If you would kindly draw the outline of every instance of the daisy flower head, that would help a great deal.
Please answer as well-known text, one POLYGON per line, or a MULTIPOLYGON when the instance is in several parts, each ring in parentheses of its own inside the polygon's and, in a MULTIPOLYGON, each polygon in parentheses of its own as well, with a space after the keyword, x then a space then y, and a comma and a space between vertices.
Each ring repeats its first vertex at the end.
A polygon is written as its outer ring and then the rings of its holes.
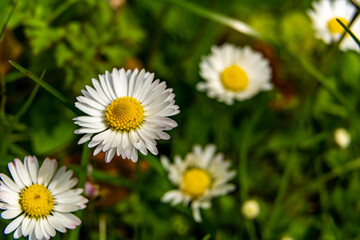
POLYGON ((162 155, 161 160, 162 164, 168 172, 168 176, 170 180, 178 189, 167 191, 162 198, 162 202, 171 202, 172 206, 182 202, 185 205, 190 204, 195 222, 201 222, 200 208, 207 209, 211 207, 211 199, 217 196, 224 195, 235 189, 234 185, 227 182, 234 177, 236 171, 229 171, 230 163, 229 161, 224 161, 224 157, 222 153, 215 154, 216 149, 215 145, 207 145, 203 150, 200 146, 195 145, 192 152, 187 154, 183 161, 179 156, 175 156, 175 160, 174 164, 170 164, 168 159, 162 155))
MULTIPOLYGON (((312 21, 312 24, 315 31, 315 36, 319 39, 323 40, 326 44, 330 44, 339 40, 345 31, 343 27, 337 22, 336 17, 347 26, 356 12, 356 7, 347 0, 336 0, 332 1, 328 0, 320 0, 312 4, 313 8, 307 12, 312 21)), ((339 48, 343 51, 351 50, 360 51, 358 46, 355 41, 351 38, 349 34, 346 34, 344 38, 340 43, 339 48)), ((360 33, 360 21, 358 17, 350 28, 357 37, 360 33)))
POLYGON ((28 156, 22 161, 17 159, 7 164, 12 177, 12 179, 0 172, 0 209, 4 210, 1 214, 2 219, 14 219, 5 229, 4 233, 8 234, 14 231, 13 237, 16 239, 22 236, 26 237, 30 240, 37 239, 48 239, 55 236, 56 230, 63 233, 68 229, 75 229, 81 222, 72 212, 85 208, 88 200, 79 194, 83 193, 83 189, 73 189, 79 180, 72 178, 73 171, 66 171, 65 166, 62 167, 55 173, 57 166, 57 161, 46 158, 40 168, 36 157, 28 156))
POLYGON ((216 98, 220 102, 224 102, 229 105, 233 104, 235 100, 242 101, 250 98, 254 96, 259 92, 265 90, 269 90, 273 87, 270 81, 271 77, 271 69, 269 65, 269 61, 263 57, 260 53, 254 51, 248 46, 241 48, 235 46, 227 43, 221 46, 212 46, 210 55, 203 58, 200 64, 200 75, 205 81, 197 84, 197 89, 200 91, 207 91, 207 95, 211 98, 216 98))
POLYGON ((80 116, 74 119, 76 124, 81 127, 74 132, 77 134, 86 134, 77 142, 80 144, 84 143, 91 139, 88 145, 90 148, 95 147, 94 154, 95 155, 102 151, 105 152, 105 161, 110 162, 115 154, 124 158, 128 158, 135 162, 138 160, 138 150, 145 155, 150 151, 152 154, 157 155, 156 140, 161 139, 167 140, 171 137, 163 131, 170 130, 178 125, 177 123, 168 117, 179 113, 179 108, 175 103, 173 90, 167 87, 165 82, 162 82, 158 79, 154 81, 154 74, 147 72, 144 69, 139 72, 136 68, 134 71, 114 68, 110 74, 107 70, 104 75, 99 75, 99 80, 91 79, 94 87, 86 86, 86 90, 82 90, 83 96, 78 96, 75 106, 85 113, 87 116, 80 116))

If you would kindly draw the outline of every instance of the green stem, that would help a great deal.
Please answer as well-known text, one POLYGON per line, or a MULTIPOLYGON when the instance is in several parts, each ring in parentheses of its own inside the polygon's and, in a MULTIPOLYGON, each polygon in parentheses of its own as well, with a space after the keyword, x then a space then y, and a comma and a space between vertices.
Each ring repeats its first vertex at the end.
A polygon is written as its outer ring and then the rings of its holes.
POLYGON ((280 214, 281 209, 285 193, 291 177, 291 173, 292 173, 296 162, 295 151, 295 147, 293 147, 290 157, 287 163, 286 164, 285 170, 281 180, 278 192, 276 198, 271 216, 268 222, 267 227, 264 234, 265 235, 264 239, 270 239, 273 228, 274 223, 276 222, 280 214))
MULTIPOLYGON (((8 16, 1 27, 0 32, 0 41, 1 43, 2 39, 5 29, 6 28, 9 21, 13 13, 18 2, 19 1, 16 1, 13 6, 8 16)), ((7 9, 7 5, 6 7, 3 6, 6 4, 10 3, 8 2, 10 1, 5 2, 7 1, 2 0, 2 2, 4 5, 0 5, 3 9, 5 15, 6 10, 4 9, 7 9)), ((4 15, 3 17, 5 17, 4 15)))
POLYGON ((75 113, 79 115, 82 115, 82 112, 73 105, 75 104, 68 99, 66 97, 53 87, 47 83, 42 80, 33 73, 26 69, 21 66, 15 62, 10 60, 8 62, 21 72, 23 73, 31 79, 33 80, 41 86, 55 97, 62 103, 71 110, 75 113))
POLYGON ((242 140, 240 143, 240 150, 239 154, 240 162, 238 172, 239 170, 239 177, 240 194, 241 200, 242 202, 248 199, 248 186, 247 179, 248 181, 247 172, 247 163, 248 159, 247 158, 248 152, 250 145, 251 139, 251 135, 253 130, 267 106, 265 103, 262 108, 258 109, 254 115, 248 122, 248 124, 246 124, 246 127, 242 136, 242 140))
MULTIPOLYGON (((86 145, 83 145, 83 147, 81 159, 81 163, 80 168, 81 170, 79 174, 79 180, 78 187, 84 189, 87 175, 89 158, 90 150, 86 145)), ((81 225, 74 230, 70 232, 70 240, 78 240, 79 238, 81 225)), ((84 212, 85 211, 81 210, 75 213, 75 215, 81 219, 83 218, 84 212)))
POLYGON ((177 0, 161 0, 159 1, 167 2, 182 8, 194 14, 208 19, 218 23, 222 24, 242 33, 255 37, 260 37, 260 34, 252 28, 246 24, 245 23, 233 18, 229 17, 226 16, 202 7, 197 5, 190 2, 177 0))
POLYGON ((49 25, 59 16, 72 5, 78 1, 76 0, 67 0, 69 1, 65 1, 52 13, 47 21, 48 26, 49 25))
POLYGON ((148 153, 147 155, 142 155, 144 154, 139 153, 139 159, 137 163, 135 164, 140 165, 140 159, 145 159, 154 169, 156 171, 162 176, 165 176, 166 174, 163 167, 162 166, 160 161, 159 158, 156 157, 148 153))
MULTIPOLYGON (((15 117, 18 119, 25 113, 30 106, 34 99, 37 93, 39 88, 39 84, 36 84, 36 85, 31 93, 30 97, 29 97, 25 103, 16 115, 15 117)), ((40 77, 40 78, 42 81, 45 74, 45 69, 40 77)))
POLYGON ((249 220, 245 222, 247 230, 249 234, 250 240, 256 240, 259 238, 257 238, 255 229, 254 222, 249 220))
POLYGON ((326 183, 326 182, 335 178, 350 171, 352 171, 360 168, 360 158, 359 158, 344 165, 336 168, 332 170, 332 171, 322 175, 309 183, 305 185, 287 198, 286 206, 293 206, 298 199, 300 199, 304 196, 313 192, 317 190, 319 185, 326 183))
POLYGON ((106 216, 105 214, 101 214, 100 216, 99 223, 99 240, 106 240, 107 238, 107 233, 105 232, 107 232, 106 228, 107 230, 106 223, 106 216))

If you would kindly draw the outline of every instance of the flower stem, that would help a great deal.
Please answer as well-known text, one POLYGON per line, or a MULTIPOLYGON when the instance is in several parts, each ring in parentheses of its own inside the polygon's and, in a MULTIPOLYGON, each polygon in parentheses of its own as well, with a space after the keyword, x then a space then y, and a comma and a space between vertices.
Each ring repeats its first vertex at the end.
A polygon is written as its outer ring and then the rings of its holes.
MULTIPOLYGON (((80 168, 81 170, 79 174, 79 180, 78 187, 84 189, 87 175, 88 173, 88 166, 90 150, 86 145, 83 145, 83 147, 81 159, 81 163, 80 168)), ((79 238, 81 225, 74 230, 70 232, 70 240, 78 240, 79 238)), ((82 219, 84 214, 84 211, 82 210, 79 211, 74 214, 80 219, 82 219)))
POLYGON ((68 99, 61 93, 53 87, 35 75, 35 74, 24 68, 15 62, 10 60, 8 62, 21 72, 37 83, 50 93, 55 97, 62 103, 76 114, 80 115, 83 113, 78 109, 76 108, 73 102, 72 102, 68 99))

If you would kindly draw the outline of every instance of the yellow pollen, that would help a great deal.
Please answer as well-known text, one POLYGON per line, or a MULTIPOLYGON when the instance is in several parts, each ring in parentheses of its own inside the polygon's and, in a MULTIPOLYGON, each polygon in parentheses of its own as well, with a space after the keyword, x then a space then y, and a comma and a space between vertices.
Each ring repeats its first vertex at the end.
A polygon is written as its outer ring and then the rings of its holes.
POLYGON ((28 187, 24 188, 20 194, 20 198, 19 203, 21 207, 22 211, 24 211, 26 215, 32 218, 41 218, 49 215, 53 209, 54 201, 53 197, 48 189, 43 185, 35 184, 28 187))
POLYGON ((246 72, 240 67, 236 65, 231 65, 223 70, 221 74, 221 81, 225 89, 230 90, 228 91, 238 92, 244 90, 248 85, 249 80, 248 79, 246 72))
POLYGON ((115 130, 122 131, 129 131, 133 130, 137 128, 142 124, 144 116, 144 111, 143 107, 140 102, 136 99, 132 97, 121 97, 114 100, 106 109, 105 113, 105 117, 106 121, 111 128, 115 130))
MULTIPOLYGON (((328 21, 328 27, 329 31, 333 34, 343 34, 345 30, 344 29, 340 24, 341 23, 337 22, 336 18, 332 18, 332 19, 328 21)), ((339 17, 338 19, 347 26, 348 26, 349 22, 344 18, 339 17)))
POLYGON ((193 168, 188 170, 183 174, 182 181, 182 191, 187 195, 193 198, 198 198, 204 195, 205 191, 210 187, 211 183, 211 179, 208 173, 204 170, 197 168, 193 168))

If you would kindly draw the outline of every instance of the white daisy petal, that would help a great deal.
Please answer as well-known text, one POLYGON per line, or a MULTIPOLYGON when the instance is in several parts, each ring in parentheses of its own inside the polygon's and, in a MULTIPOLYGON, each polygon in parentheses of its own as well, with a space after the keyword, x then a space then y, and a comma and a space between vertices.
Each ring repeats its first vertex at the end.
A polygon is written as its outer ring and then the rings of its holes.
POLYGON ((14 220, 5 228, 4 233, 7 234, 11 233, 12 232, 19 227, 23 220, 25 216, 23 213, 22 215, 21 215, 14 220))
POLYGON ((23 236, 22 232, 22 228, 20 227, 18 227, 15 231, 13 235, 13 238, 16 239, 21 238, 19 237, 23 236))
POLYGON ((9 170, 15 182, 3 173, 0 173, 1 180, 0 183, 0 209, 4 210, 1 214, 2 219, 13 219, 5 229, 4 233, 8 234, 14 231, 13 237, 16 239, 22 236, 32 239, 49 239, 56 234, 55 230, 62 232, 66 232, 66 228, 74 229, 82 222, 70 212, 84 209, 88 200, 79 194, 83 193, 83 189, 71 189, 77 184, 78 180, 72 177, 72 171, 65 172, 65 167, 61 167, 55 174, 57 164, 56 160, 45 159, 40 169, 38 162, 35 156, 26 156, 23 162, 16 158, 13 163, 9 163, 9 170))
POLYGON ((14 161, 17 172, 20 177, 21 175, 21 179, 23 183, 27 186, 31 185, 32 183, 29 173, 27 170, 27 169, 21 161, 22 160, 16 159, 14 161))
MULTIPOLYGON (((235 100, 242 101, 252 97, 264 90, 270 90, 271 69, 268 61, 260 54, 254 51, 249 47, 239 48, 231 44, 227 43, 219 47, 213 46, 211 54, 203 58, 200 64, 200 75, 206 81, 197 84, 197 89, 200 91, 207 91, 207 95, 211 98, 217 98, 218 102, 223 102, 229 105, 233 104, 235 100)), ((169 112, 165 110, 161 110, 164 112, 169 112)), ((175 114, 178 110, 174 110, 175 114)), ((171 115, 167 113, 169 117, 171 115)))
MULTIPOLYGON (((349 1, 341 0, 336 0, 332 1, 328 0, 321 0, 312 3, 313 9, 306 11, 312 21, 312 24, 315 31, 315 36, 319 39, 323 40, 326 44, 330 44, 339 41, 339 40, 344 32, 344 30, 340 24, 336 20, 336 18, 340 19, 347 26, 353 17, 357 10, 355 6, 349 1)), ((360 52, 360 49, 356 43, 349 35, 346 35, 344 39, 340 42, 339 48, 343 51, 352 50, 360 52)), ((360 35, 360 20, 358 17, 350 28, 355 35, 358 36, 360 35)))
POLYGON ((75 106, 85 113, 88 116, 81 116, 74 118, 75 124, 79 125, 79 129, 75 130, 75 134, 85 134, 77 143, 82 144, 89 141, 88 148, 96 147, 93 153, 95 155, 101 151, 105 152, 105 161, 109 163, 116 153, 119 156, 136 161, 138 157, 138 151, 146 155, 149 151, 154 154, 158 153, 155 140, 162 139, 166 140, 170 138, 169 134, 164 132, 177 126, 177 123, 168 117, 179 113, 179 108, 175 103, 173 89, 167 89, 166 83, 162 82, 158 79, 154 81, 154 74, 141 69, 140 73, 136 68, 134 71, 121 69, 120 70, 114 68, 110 74, 107 70, 104 75, 99 75, 99 80, 92 79, 94 88, 86 86, 86 90, 81 91, 83 95, 78 97, 75 106))
POLYGON ((195 145, 191 153, 187 154, 184 161, 179 156, 175 156, 174 164, 170 164, 168 159, 162 156, 161 158, 162 164, 168 173, 169 180, 178 188, 169 191, 164 194, 161 200, 164 202, 170 202, 172 206, 182 202, 184 205, 191 204, 194 220, 197 222, 201 222, 200 208, 206 209, 211 207, 211 203, 210 200, 214 197, 227 194, 229 192, 234 190, 235 186, 227 183, 234 172, 228 172, 229 162, 223 160, 223 154, 218 154, 214 155, 216 149, 215 145, 209 144, 203 150, 200 146, 195 145))

